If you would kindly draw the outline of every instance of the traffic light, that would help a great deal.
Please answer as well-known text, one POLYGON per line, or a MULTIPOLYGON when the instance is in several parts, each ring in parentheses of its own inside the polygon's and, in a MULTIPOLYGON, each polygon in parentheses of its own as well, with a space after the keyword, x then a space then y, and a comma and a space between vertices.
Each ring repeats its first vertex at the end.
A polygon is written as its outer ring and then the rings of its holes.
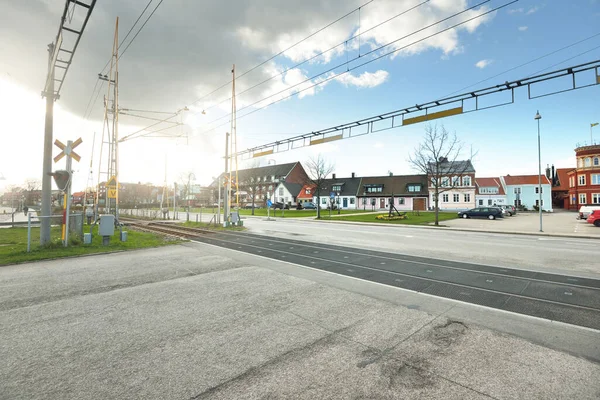
POLYGON ((59 190, 64 191, 66 190, 70 181, 71 174, 66 170, 58 170, 48 174, 52 176, 53 176, 55 183, 59 190))

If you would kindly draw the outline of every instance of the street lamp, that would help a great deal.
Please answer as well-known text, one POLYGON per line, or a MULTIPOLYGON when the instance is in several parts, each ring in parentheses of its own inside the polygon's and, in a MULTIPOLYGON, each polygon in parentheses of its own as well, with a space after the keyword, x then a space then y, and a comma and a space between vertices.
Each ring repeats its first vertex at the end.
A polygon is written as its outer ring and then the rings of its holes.
POLYGON ((592 128, 600 124, 598 123, 591 123, 590 126, 590 145, 593 145, 593 139, 592 132, 592 128))
POLYGON ((540 129, 540 119, 542 118, 538 110, 534 118, 537 122, 538 132, 538 163, 539 161, 538 168, 539 168, 538 173, 538 185, 539 199, 539 203, 538 207, 539 211, 540 226, 539 231, 543 233, 542 226, 542 198, 541 175, 541 152, 540 129))

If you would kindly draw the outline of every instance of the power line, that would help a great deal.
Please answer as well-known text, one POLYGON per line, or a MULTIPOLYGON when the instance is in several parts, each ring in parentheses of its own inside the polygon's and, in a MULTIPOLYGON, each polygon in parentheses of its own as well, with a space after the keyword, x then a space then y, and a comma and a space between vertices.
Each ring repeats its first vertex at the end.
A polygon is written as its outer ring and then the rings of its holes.
MULTIPOLYGON (((270 61, 281 55, 287 51, 312 37, 317 34, 328 28, 336 23, 364 7, 373 2, 375 0, 370 0, 365 3, 325 26, 316 31, 312 33, 308 36, 285 49, 267 59, 255 66, 246 71, 237 77, 238 81, 242 77, 253 71, 258 68, 270 61)), ((232 80, 231 80, 221 85, 209 93, 208 93, 191 103, 191 105, 197 104, 197 103, 232 83, 232 80)))
MULTIPOLYGON (((343 45, 347 45, 347 42, 355 39, 375 29, 425 4, 431 0, 426 0, 389 18, 368 29, 357 34, 348 39, 341 42, 309 58, 286 69, 279 73, 275 74, 268 78, 242 91, 237 95, 241 95, 278 77, 283 75, 290 70, 296 68, 317 58, 343 45)), ((232 99, 229 97, 203 110, 204 111, 209 110, 232 99)), ((348 55, 346 58, 346 64, 357 59, 348 60, 348 55)), ((361 58, 360 52, 358 58, 361 58)))
POLYGON ((597 46, 593 48, 583 52, 576 55, 563 60, 550 66, 536 72, 528 77, 539 74, 542 72, 546 71, 556 66, 588 53, 589 53, 595 50, 600 49, 600 46, 597 46))
MULTIPOLYGON (((464 24, 473 20, 517 2, 518 0, 514 0, 500 6, 456 24, 399 48, 376 57, 368 61, 348 69, 345 71, 329 77, 310 86, 301 89, 291 94, 273 102, 243 115, 238 118, 242 118, 264 108, 325 83, 358 68, 371 63, 389 55, 397 52, 406 48, 464 24)), ((361 58, 370 54, 377 52, 383 48, 414 35, 422 31, 430 28, 491 1, 492 0, 486 0, 479 3, 429 25, 419 29, 411 33, 372 50, 362 55, 361 58)), ((291 90, 322 75, 333 71, 346 64, 345 62, 338 65, 278 92, 270 95, 260 100, 254 102, 240 109, 239 111, 249 108, 270 98, 291 90)), ((221 120, 230 116, 229 113, 224 116, 213 120, 208 124, 221 120)), ((202 133, 209 132, 225 124, 221 124, 202 133)), ((356 61, 359 57, 356 57, 350 61, 356 61)))
POLYGON ((154 9, 132 39, 131 40, 126 47, 121 53, 120 51, 119 60, 124 55, 127 50, 143 29, 148 22, 152 17, 164 0, 160 0, 160 1, 154 9))
MULTIPOLYGON (((448 94, 444 97, 452 95, 463 91, 470 88, 498 77, 512 71, 540 60, 577 45, 593 38, 600 36, 600 32, 593 35, 563 47, 541 56, 519 65, 508 69, 502 72, 482 80, 458 90, 448 94)), ((547 69, 551 68, 557 64, 547 68, 547 69)), ((567 61, 566 60, 560 63, 567 61)), ((538 73, 532 74, 534 75, 538 73)))

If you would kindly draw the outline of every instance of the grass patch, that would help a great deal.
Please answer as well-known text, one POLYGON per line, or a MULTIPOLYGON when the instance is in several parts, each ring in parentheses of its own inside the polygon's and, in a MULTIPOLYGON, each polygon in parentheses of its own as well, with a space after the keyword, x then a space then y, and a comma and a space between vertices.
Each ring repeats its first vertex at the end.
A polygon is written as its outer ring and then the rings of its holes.
MULTIPOLYGON (((31 261, 53 259, 88 254, 101 253, 122 250, 128 250, 161 246, 181 242, 174 240, 167 240, 162 236, 150 233, 128 230, 128 240, 122 243, 119 239, 119 231, 112 237, 108 246, 103 246, 101 237, 95 234, 92 239, 92 244, 84 245, 81 238, 71 236, 70 247, 64 248, 60 239, 61 227, 53 227, 51 231, 52 241, 43 247, 39 245, 39 228, 32 228, 31 252, 27 253, 27 229, 22 227, 0 229, 0 265, 5 265, 31 261)), ((89 232, 89 227, 85 225, 84 232, 89 232)))
MULTIPOLYGON (((410 212, 406 213, 407 219, 391 220, 379 220, 375 218, 379 215, 389 215, 385 212, 383 213, 365 215, 343 216, 336 217, 331 219, 327 216, 323 216, 322 219, 327 220, 335 220, 359 222, 369 222, 385 224, 421 225, 427 225, 433 223, 435 219, 435 212, 421 212, 417 215, 410 212)), ((455 219, 457 218, 457 213, 445 213, 439 212, 439 222, 455 219)))

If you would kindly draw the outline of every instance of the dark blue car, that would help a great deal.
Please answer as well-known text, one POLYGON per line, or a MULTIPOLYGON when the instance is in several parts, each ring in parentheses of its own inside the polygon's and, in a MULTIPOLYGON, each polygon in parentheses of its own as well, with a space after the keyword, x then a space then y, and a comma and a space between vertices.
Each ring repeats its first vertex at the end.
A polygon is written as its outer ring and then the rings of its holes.
POLYGON ((458 216, 462 218, 486 218, 492 220, 503 217, 503 213, 501 208, 496 207, 480 207, 464 211, 458 212, 458 216))

